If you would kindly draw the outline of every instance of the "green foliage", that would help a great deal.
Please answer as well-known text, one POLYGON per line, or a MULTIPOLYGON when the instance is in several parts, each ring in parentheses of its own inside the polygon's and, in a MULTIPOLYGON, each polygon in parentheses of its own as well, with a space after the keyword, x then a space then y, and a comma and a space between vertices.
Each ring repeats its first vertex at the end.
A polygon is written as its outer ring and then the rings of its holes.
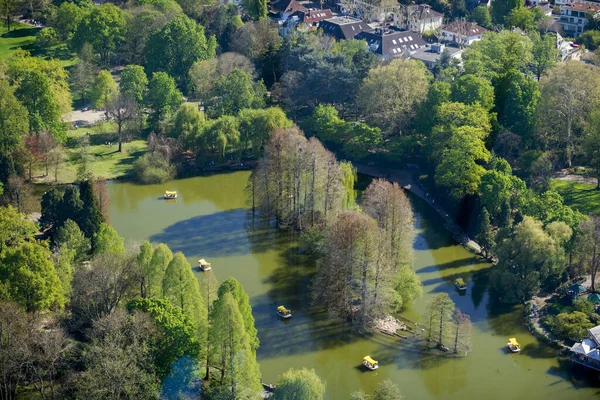
POLYGON ((146 101, 152 110, 153 111, 152 120, 152 124, 156 127, 160 121, 178 108, 183 101, 183 94, 178 90, 174 79, 165 72, 154 72, 148 86, 148 92, 146 96, 146 101))
POLYGON ((26 70, 22 75, 20 83, 15 92, 17 97, 27 109, 29 114, 30 129, 37 133, 45 129, 51 130, 58 125, 61 115, 61 109, 53 89, 52 81, 49 76, 37 69, 26 70))
MULTIPOLYGON (((227 293, 231 293, 241 315, 248 342, 253 353, 255 353, 259 346, 259 342, 254 322, 254 318, 252 314, 252 309, 249 298, 241 284, 235 279, 230 277, 221 283, 218 290, 218 298, 217 302, 221 301, 227 293)), ((214 322, 214 318, 212 318, 213 324, 214 322)))
POLYGON ((59 36, 56 30, 52 27, 48 27, 41 30, 36 36, 36 46, 41 50, 47 50, 51 47, 59 44, 60 40, 59 36))
POLYGON ((110 101, 117 93, 118 88, 116 83, 112 76, 108 70, 102 70, 96 77, 93 82, 89 97, 95 108, 104 108, 108 101, 110 101))
POLYGON ((51 259, 52 254, 43 242, 23 242, 4 250, 0 256, 0 282, 7 287, 10 299, 28 311, 34 311, 47 310, 53 307, 62 307, 65 301, 61 284, 55 267, 51 259))
POLYGON ((594 326, 589 320, 585 313, 578 311, 571 313, 561 313, 556 316, 554 320, 554 330, 556 334, 564 338, 575 341, 580 341, 587 336, 587 330, 594 326))
POLYGON ((86 7, 81 7, 74 2, 66 1, 55 9, 54 13, 51 17, 50 23, 56 30, 63 40, 67 41, 71 39, 81 21, 89 9, 86 7))
POLYGON ((163 282, 165 271, 173 258, 173 254, 167 245, 161 243, 155 247, 150 264, 147 270, 143 268, 142 271, 146 283, 148 297, 164 297, 162 282, 163 282))
POLYGON ((356 123, 352 128, 346 137, 343 144, 343 152, 349 157, 353 159, 361 159, 369 155, 371 150, 375 149, 384 143, 381 129, 377 127, 372 127, 363 123, 356 123))
POLYGON ((390 380, 387 379, 378 384, 377 388, 373 394, 370 398, 370 400, 402 400, 403 396, 401 395, 400 388, 390 380))
POLYGON ((325 385, 313 369, 309 370, 304 368, 299 370, 291 369, 286 372, 278 379, 275 391, 273 397, 274 400, 295 400, 299 398, 309 400, 323 400, 325 392, 325 385))
POLYGON ((108 66, 111 56, 123 40, 127 27, 124 12, 118 7, 110 3, 106 3, 93 8, 83 17, 76 30, 71 41, 72 46, 76 50, 81 49, 86 42, 92 45, 94 52, 100 55, 101 60, 108 66))
POLYGON ((477 227, 475 238, 477 242, 482 248, 486 255, 488 255, 490 251, 495 245, 495 235, 493 231, 492 227, 490 223, 490 216, 486 208, 483 208, 480 213, 478 218, 477 227))
POLYGON ((33 240, 33 235, 37 232, 37 228, 34 222, 26 218, 24 214, 19 213, 17 209, 9 205, 5 207, 0 207, 0 255, 9 248, 15 246, 24 241, 29 241, 33 240))
POLYGON ((236 68, 229 74, 219 78, 215 81, 212 93, 213 97, 207 106, 208 111, 211 116, 216 117, 227 115, 236 116, 240 110, 247 108, 263 108, 265 105, 266 89, 262 83, 254 83, 251 75, 236 68))
POLYGON ((200 155, 204 156, 208 155, 220 160, 224 159, 228 149, 235 149, 240 141, 240 132, 238 128, 238 120, 233 116, 226 115, 214 120, 210 120, 204 125, 200 135, 197 138, 197 147, 203 149, 200 155))
POLYGON ((488 7, 484 6, 477 6, 473 11, 471 16, 472 20, 481 26, 487 28, 488 28, 492 25, 491 16, 488 7))
POLYGON ((241 3, 242 8, 252 19, 257 20, 261 19, 266 17, 268 12, 267 1, 265 0, 243 0, 241 3))
POLYGON ((338 116, 338 111, 334 106, 319 104, 314 110, 310 117, 303 121, 302 128, 307 136, 314 136, 326 143, 338 143, 342 142, 344 136, 349 128, 347 123, 338 116))
POLYGON ((187 316, 178 308, 170 304, 167 300, 145 298, 147 299, 138 299, 130 301, 127 305, 128 311, 138 310, 149 314, 158 327, 162 334, 155 343, 150 345, 158 375, 162 377, 167 375, 177 360, 184 356, 188 356, 195 360, 200 354, 201 347, 197 335, 197 330, 191 319, 187 316))
POLYGON ((530 31, 535 29, 536 25, 535 16, 533 12, 525 7, 521 6, 512 9, 506 18, 506 25, 509 27, 516 27, 526 31, 530 31))
POLYGON ((487 171, 482 175, 479 187, 479 193, 482 204, 490 213, 493 218, 497 218, 501 212, 503 204, 507 202, 518 204, 522 201, 521 197, 526 190, 525 183, 520 179, 509 174, 494 170, 487 171))
MULTIPOLYGON (((556 46, 556 36, 552 33, 547 32, 542 36, 536 31, 530 31, 529 36, 532 42, 533 64, 536 74, 538 82, 543 74, 543 73, 555 65, 558 53, 556 46)), ((582 34, 578 37, 581 38, 582 34)))
POLYGON ((469 105, 477 103, 481 105, 484 109, 489 110, 494 107, 494 89, 489 81, 485 78, 468 74, 460 77, 453 83, 451 99, 456 102, 461 102, 469 105))
POLYGON ((77 263, 83 261, 87 256, 91 248, 91 243, 88 237, 85 236, 75 221, 70 220, 72 219, 67 219, 62 227, 57 230, 55 237, 55 241, 60 253, 67 251, 72 251, 73 253, 72 261, 77 263))
POLYGON ((500 262, 495 266, 490 279, 492 290, 503 303, 518 303, 529 299, 539 291, 543 282, 551 276, 560 276, 565 268, 565 257, 563 245, 559 243, 542 228, 542 223, 526 216, 514 229, 513 233, 499 242, 494 251, 500 262))
POLYGON ((536 124, 536 111, 540 98, 539 84, 535 80, 520 73, 516 73, 511 76, 503 107, 499 115, 499 122, 506 128, 519 135, 523 139, 523 143, 527 146, 531 145, 536 124))
POLYGON ((191 319, 200 335, 205 334, 207 321, 206 309, 203 304, 198 281, 195 277, 193 273, 190 265, 182 253, 178 252, 173 257, 165 271, 162 283, 163 296, 173 305, 178 308, 191 319))
POLYGON ((129 64, 121 72, 119 85, 121 93, 128 95, 140 102, 143 100, 148 83, 148 79, 142 66, 129 64))
POLYGON ((92 242, 93 246, 94 254, 103 254, 122 255, 125 251, 123 238, 119 236, 115 229, 107 223, 102 223, 98 231, 94 233, 92 242))
POLYGON ((173 128, 171 131, 171 136, 176 138, 184 150, 190 150, 195 148, 197 136, 201 134, 201 128, 205 121, 205 117, 203 113, 199 111, 197 106, 190 104, 182 104, 175 114, 173 121, 173 128))
POLYGON ((185 88, 188 84, 188 72, 193 64, 199 60, 206 60, 214 57, 216 48, 215 38, 207 39, 204 33, 204 28, 193 20, 184 15, 178 15, 166 24, 163 28, 151 35, 148 39, 144 53, 146 60, 146 69, 148 73, 164 72, 175 78, 180 87, 185 88))
POLYGON ((491 7, 491 13, 494 23, 499 24, 503 24, 505 21, 505 19, 511 12, 514 9, 522 7, 522 3, 517 0, 498 0, 493 3, 491 7))
POLYGON ((28 114, 27 108, 22 105, 15 95, 15 89, 11 87, 6 79, 0 79, 0 157, 4 157, 17 148, 21 141, 23 136, 29 131, 28 114))
POLYGON ((135 161, 133 167, 133 175, 135 180, 140 183, 149 184, 163 183, 172 180, 175 176, 175 167, 161 154, 157 152, 150 153, 146 153, 135 161))
POLYGON ((253 154, 257 155, 273 131, 278 128, 289 128, 293 124, 287 118, 283 110, 277 107, 270 107, 265 109, 243 109, 238 114, 241 149, 246 151, 251 146, 253 154))
POLYGON ((587 30, 581 34, 577 37, 576 42, 581 45, 585 46, 585 48, 591 51, 595 51, 600 45, 600 31, 596 30, 587 30))
POLYGON ((100 230, 100 225, 105 222, 105 218, 100 209, 98 201, 96 197, 94 183, 91 178, 80 182, 80 198, 83 204, 83 209, 77 222, 82 231, 85 233, 86 237, 91 237, 100 230))
POLYGON ((357 169, 351 163, 346 161, 340 162, 340 166, 342 174, 342 179, 341 179, 344 190, 343 209, 347 210, 352 209, 356 206, 356 195, 355 184, 358 180, 357 169))

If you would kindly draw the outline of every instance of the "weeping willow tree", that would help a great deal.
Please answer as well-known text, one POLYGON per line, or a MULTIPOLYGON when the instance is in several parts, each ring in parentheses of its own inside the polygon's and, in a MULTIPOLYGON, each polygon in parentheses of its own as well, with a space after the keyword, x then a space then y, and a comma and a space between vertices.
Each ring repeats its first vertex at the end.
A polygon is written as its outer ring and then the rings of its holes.
POLYGON ((298 128, 276 129, 266 144, 263 157, 259 161, 249 180, 248 191, 253 210, 258 211, 263 218, 276 221, 279 227, 303 230, 324 223, 328 218, 333 217, 349 203, 354 203, 354 184, 356 174, 351 165, 340 166, 333 154, 324 148, 320 141, 313 137, 308 140, 298 128))

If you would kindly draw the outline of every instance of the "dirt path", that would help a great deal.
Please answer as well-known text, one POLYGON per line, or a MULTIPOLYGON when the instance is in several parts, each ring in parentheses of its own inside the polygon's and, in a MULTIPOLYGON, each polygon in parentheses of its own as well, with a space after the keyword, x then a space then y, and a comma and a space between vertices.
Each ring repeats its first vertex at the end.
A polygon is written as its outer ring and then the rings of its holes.
POLYGON ((454 220, 435 200, 420 183, 416 182, 413 178, 414 173, 418 172, 418 169, 397 169, 377 167, 358 164, 354 164, 359 173, 375 177, 384 177, 392 182, 396 182, 405 189, 408 190, 428 203, 445 221, 445 226, 453 235, 457 241, 476 252, 481 254, 481 248, 476 242, 469 238, 463 230, 454 220))
POLYGON ((79 126, 89 126, 99 122, 105 121, 106 117, 104 111, 92 110, 85 111, 79 110, 75 110, 71 112, 63 115, 63 121, 71 121, 74 125, 79 126))
POLYGON ((592 177, 588 177, 581 175, 575 174, 571 174, 568 169, 563 169, 556 172, 554 176, 554 179, 569 181, 580 183, 584 183, 593 185, 597 185, 597 179, 592 177))

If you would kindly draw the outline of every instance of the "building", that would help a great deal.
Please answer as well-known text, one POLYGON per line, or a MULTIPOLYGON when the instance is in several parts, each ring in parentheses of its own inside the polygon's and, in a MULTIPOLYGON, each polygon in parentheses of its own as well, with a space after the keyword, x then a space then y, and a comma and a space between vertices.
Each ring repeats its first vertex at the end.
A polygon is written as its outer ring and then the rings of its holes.
POLYGON ((319 26, 319 23, 324 20, 333 18, 332 12, 330 9, 318 10, 310 9, 306 11, 301 11, 297 13, 301 23, 303 23, 309 28, 315 27, 319 26))
POLYGON ((473 22, 469 22, 464 20, 456 20, 451 23, 441 28, 441 42, 453 43, 459 46, 468 46, 474 42, 482 39, 484 34, 488 30, 473 22))
POLYGON ((585 366, 589 368, 595 369, 600 371, 600 326, 597 326, 588 330, 588 337, 581 342, 576 343, 570 348, 571 354, 570 359, 571 361, 585 366))
POLYGON ((356 35, 355 38, 361 40, 366 40, 369 51, 385 59, 408 58, 420 48, 427 44, 418 33, 412 31, 400 29, 396 27, 389 27, 387 28, 379 28, 369 31, 364 31, 356 35))
POLYGON ((427 31, 435 31, 441 27, 443 23, 443 14, 440 13, 434 10, 427 4, 413 4, 407 6, 407 17, 405 22, 401 28, 422 34, 427 31))
POLYGON ((560 6, 572 4, 577 2, 583 4, 600 6, 600 0, 555 0, 555 5, 560 6))
POLYGON ((328 9, 324 10, 317 10, 309 9, 305 11, 297 11, 288 16, 287 19, 281 19, 279 14, 271 16, 271 19, 278 24, 278 31, 281 37, 285 37, 300 26, 310 29, 317 28, 320 22, 326 19, 329 19, 333 17, 332 11, 328 9))
POLYGON ((293 14, 299 12, 304 12, 308 10, 300 3, 296 0, 275 0, 270 3, 270 18, 277 22, 281 21, 285 21, 293 14))
POLYGON ((576 2, 574 3, 561 6, 561 15, 559 21, 566 36, 571 37, 576 37, 583 33, 590 15, 600 16, 600 5, 594 5, 576 2))
POLYGON ((373 30, 364 21, 350 17, 345 16, 341 17, 336 17, 324 20, 320 22, 319 27, 325 35, 333 37, 339 40, 345 40, 353 38, 361 32, 373 30))
POLYGON ((472 10, 479 6, 483 6, 489 8, 491 4, 491 0, 466 0, 465 2, 465 6, 468 10, 472 10))
POLYGON ((419 60, 423 62, 429 69, 433 69, 440 59, 445 51, 451 57, 455 59, 461 60, 461 56, 464 49, 460 49, 455 47, 448 47, 443 44, 437 43, 435 44, 427 45, 418 49, 418 50, 411 54, 410 58, 419 60))

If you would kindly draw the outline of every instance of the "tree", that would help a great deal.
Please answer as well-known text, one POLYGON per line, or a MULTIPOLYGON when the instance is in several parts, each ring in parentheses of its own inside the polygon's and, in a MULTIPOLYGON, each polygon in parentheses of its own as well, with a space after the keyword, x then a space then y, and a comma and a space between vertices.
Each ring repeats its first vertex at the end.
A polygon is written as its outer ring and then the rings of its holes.
POLYGON ((0 359, 3 361, 0 364, 0 395, 5 399, 17 399, 17 391, 20 386, 24 385, 27 380, 26 370, 24 367, 32 355, 29 344, 29 339, 31 336, 32 328, 28 322, 27 314, 17 305, 11 302, 0 302, 0 332, 2 336, 0 343, 0 359))
POLYGON ((470 74, 466 74, 457 79, 453 84, 451 97, 452 101, 464 103, 470 105, 478 102, 485 110, 491 110, 494 105, 494 89, 490 82, 485 78, 470 74))
POLYGON ((600 73, 593 67, 580 62, 572 62, 559 65, 543 78, 541 84, 541 100, 538 108, 539 114, 538 136, 542 143, 558 148, 564 149, 563 158, 566 165, 571 168, 573 156, 580 142, 582 127, 587 120, 589 113, 600 102, 600 73))
POLYGON ((72 37, 78 26, 88 11, 87 7, 81 7, 72 2, 66 1, 56 8, 54 13, 51 17, 50 23, 56 30, 61 37, 63 41, 69 41, 72 37))
POLYGON ((217 383, 213 381, 213 387, 210 392, 217 396, 227 396, 226 398, 235 400, 245 398, 257 398, 262 389, 260 383, 260 373, 255 355, 251 348, 242 317, 236 301, 230 292, 226 292, 216 301, 211 315, 211 323, 209 335, 212 339, 211 344, 211 365, 220 370, 220 377, 217 383))
POLYGON ((533 144, 536 125, 536 114, 541 96, 538 83, 532 78, 517 72, 510 76, 510 83, 506 92, 505 100, 498 118, 500 123, 509 130, 519 135, 523 143, 528 147, 533 144))
POLYGON ((165 72, 154 72, 148 86, 148 92, 146 96, 146 101, 152 110, 153 112, 152 119, 154 127, 165 117, 176 110, 183 101, 182 93, 177 88, 174 79, 165 72))
POLYGON ((148 79, 142 66, 129 64, 121 71, 119 87, 121 93, 135 99, 139 104, 143 100, 148 83, 148 79))
POLYGON ((73 261, 80 262, 86 258, 91 248, 91 243, 89 238, 85 237, 78 225, 70 219, 67 219, 62 227, 57 230, 55 237, 55 243, 60 253, 66 250, 73 251, 73 261))
MULTIPOLYGON (((73 68, 71 75, 71 83, 72 91, 80 94, 84 103, 86 103, 88 99, 97 74, 97 70, 94 58, 93 49, 89 43, 85 43, 81 48, 78 54, 79 61, 73 68)), ((67 2, 66 4, 71 4, 73 3, 67 2)))
POLYGON ((9 248, 1 255, 0 282, 5 285, 12 300, 28 311, 48 310, 53 307, 62 307, 65 301, 56 269, 51 259, 51 254, 47 246, 40 242, 24 242, 17 246, 9 248))
POLYGON ((11 32, 11 24, 14 17, 17 13, 19 9, 21 2, 18 0, 0 0, 0 12, 2 16, 6 21, 7 31, 11 32))
POLYGON ((103 70, 95 77, 90 93, 90 100, 94 106, 94 108, 103 108, 107 106, 112 99, 117 95, 118 89, 117 84, 108 70, 103 70))
POLYGON ((519 6, 521 7, 516 7, 511 10, 505 19, 507 27, 516 27, 526 31, 531 31, 535 29, 536 25, 535 17, 532 11, 527 8, 523 6, 519 6))
POLYGON ((9 85, 8 80, 2 79, 0 82, 0 157, 7 157, 21 142, 23 136, 29 131, 27 109, 17 99, 14 88, 9 85))
POLYGON ((486 6, 477 6, 473 11, 471 17, 474 22, 483 27, 488 28, 492 25, 491 16, 489 10, 486 6))
POLYGON ((573 341, 580 341, 588 336, 588 330, 592 328, 594 324, 590 322, 586 314, 578 311, 571 313, 561 313, 556 316, 555 321, 555 331, 560 336, 573 341))
POLYGON ((447 293, 440 293, 427 303, 424 316, 426 333, 427 331, 428 341, 432 341, 436 342, 436 347, 442 349, 446 348, 445 344, 448 339, 452 338, 452 316, 456 306, 447 293))
POLYGON ((467 195, 472 195, 477 193, 481 180, 485 170, 479 163, 488 160, 490 155, 481 139, 481 132, 474 127, 463 126, 454 130, 447 149, 442 152, 441 159, 436 168, 434 179, 437 186, 444 187, 448 192, 450 197, 453 201, 457 202, 467 195))
POLYGON ((475 239, 480 246, 484 252, 486 258, 490 256, 490 251, 495 245, 494 233, 492 227, 490 223, 490 217, 488 212, 484 207, 480 212, 477 225, 477 229, 475 239))
POLYGON ((596 292, 596 281, 598 273, 600 270, 600 217, 591 215, 589 217, 580 223, 576 238, 575 249, 575 253, 584 270, 591 274, 591 291, 596 292))
POLYGON ((267 1, 265 0, 243 0, 241 4, 242 8, 252 19, 257 20, 261 19, 266 18, 268 12, 267 1))
POLYGON ((78 224, 87 237, 90 238, 94 237, 95 233, 99 232, 101 226, 106 220, 101 211, 95 188, 95 184, 92 177, 89 178, 80 182, 80 191, 79 193, 83 206, 82 210, 77 221, 78 224))
POLYGON ((499 241, 494 251, 498 260, 490 278, 493 293, 498 296, 499 300, 505 303, 518 303, 528 299, 539 291, 542 284, 551 276, 560 276, 565 267, 563 246, 559 243, 542 228, 542 223, 526 216, 514 229, 511 235, 499 241))
POLYGON ((597 181, 597 189, 600 189, 600 112, 594 110, 590 115, 589 122, 584 129, 583 151, 588 161, 594 167, 597 181))
POLYGON ((456 354, 463 350, 470 351, 470 342, 471 324, 469 315, 462 313, 460 310, 456 309, 452 317, 453 327, 454 332, 453 333, 454 338, 453 347, 453 353, 456 354))
MULTIPOLYGON (((137 310, 148 314, 157 326, 161 334, 155 342, 151 346, 151 351, 158 375, 161 377, 167 376, 171 370, 172 366, 176 364, 177 360, 187 357, 195 359, 200 355, 200 343, 197 336, 197 332, 196 328, 189 317, 184 314, 180 309, 174 306, 164 299, 154 299, 146 298, 132 300, 127 305, 127 309, 131 312, 137 310)), ((186 380, 191 380, 192 376, 187 375, 186 380)))
POLYGON ((359 88, 357 99, 357 104, 361 112, 366 118, 367 123, 381 128, 385 132, 400 132, 409 125, 419 104, 425 100, 430 79, 429 74, 423 64, 413 60, 393 60, 390 64, 372 69, 359 88))
POLYGON ((36 46, 41 51, 48 51, 53 46, 57 45, 60 41, 59 36, 55 29, 51 27, 47 27, 42 29, 36 36, 35 42, 36 46))
POLYGON ((95 53, 100 55, 101 60, 107 67, 112 54, 117 48, 119 44, 123 41, 127 26, 124 12, 118 7, 110 3, 106 3, 92 9, 83 17, 74 34, 71 42, 72 46, 77 50, 81 49, 85 43, 89 43, 93 48, 95 53))
POLYGON ((118 152, 122 152, 122 146, 124 139, 125 132, 124 131, 124 125, 129 121, 133 120, 139 112, 138 104, 136 99, 128 94, 118 91, 110 98, 109 98, 105 105, 106 109, 106 114, 116 122, 117 126, 117 132, 119 145, 118 148, 118 152))
POLYGON ((230 277, 221 283, 218 290, 218 298, 222 299, 226 293, 230 293, 237 304, 239 312, 241 314, 249 345, 253 352, 256 352, 259 346, 259 342, 256 329, 249 298, 241 284, 235 279, 230 277))
POLYGON ((92 340, 82 357, 85 370, 75 378, 74 386, 78 397, 85 398, 136 398, 159 399, 158 393, 159 385, 154 372, 149 345, 153 338, 153 326, 151 320, 144 314, 139 312, 131 316, 121 310, 117 310, 113 313, 105 316, 94 322, 92 330, 92 340))
POLYGON ((502 24, 505 22, 505 18, 509 15, 512 10, 516 8, 522 7, 521 1, 511 0, 500 0, 491 5, 491 13, 493 20, 494 24, 502 24))
POLYGON ((277 384, 273 397, 274 400, 294 400, 299 398, 309 400, 323 400, 325 392, 325 385, 315 372, 314 369, 309 370, 304 368, 300 370, 290 369, 279 378, 277 384))
POLYGON ((183 14, 172 19, 160 30, 151 35, 148 39, 144 53, 146 60, 146 69, 148 73, 165 72, 174 78, 182 89, 188 85, 188 72, 194 63, 199 60, 206 60, 215 56, 216 44, 214 37, 206 38, 203 27, 183 14))
POLYGON ((272 132, 279 128, 287 128, 291 126, 291 121, 288 120, 283 110, 277 107, 271 107, 264 109, 244 109, 239 112, 237 118, 239 122, 240 142, 242 146, 240 149, 247 152, 251 147, 252 154, 258 155, 260 151, 269 138, 272 132))
POLYGON ((15 92, 17 97, 27 109, 29 114, 30 127, 30 131, 38 133, 45 129, 55 129, 61 116, 61 109, 53 90, 52 80, 45 74, 37 69, 33 69, 25 72, 20 83, 15 92))
POLYGON ((101 223, 97 232, 94 233, 92 242, 94 254, 118 255, 122 255, 125 251, 123 238, 119 236, 115 229, 107 223, 101 223))
POLYGON ((17 245, 23 241, 29 241, 33 240, 33 236, 37 231, 35 224, 33 221, 27 219, 24 214, 19 213, 18 210, 10 205, 4 207, 0 207, 0 255, 9 248, 17 245))
POLYGON ((206 333, 207 316, 205 312, 206 308, 202 304, 202 298, 198 282, 193 273, 190 265, 181 252, 177 252, 173 257, 165 271, 162 284, 164 297, 170 301, 174 306, 179 308, 186 315, 190 317, 196 327, 200 338, 206 333))
POLYGON ((245 108, 263 108, 265 105, 266 89, 262 83, 254 83, 251 75, 239 69, 234 69, 230 74, 220 77, 215 81, 211 97, 212 101, 207 104, 207 107, 211 116, 218 117, 224 115, 237 115, 239 111, 245 108))
POLYGON ((205 155, 209 154, 214 156, 215 158, 223 160, 227 151, 235 150, 240 141, 240 133, 238 127, 238 120, 233 116, 226 115, 214 120, 208 121, 203 127, 196 139, 197 140, 196 147, 203 149, 201 154, 205 155))
POLYGON ((533 45, 532 48, 532 54, 533 56, 532 61, 538 81, 539 81, 544 73, 555 65, 557 56, 556 41, 555 35, 551 33, 545 33, 543 37, 537 31, 533 30, 529 34, 533 45))
POLYGON ((370 398, 370 400, 402 400, 403 396, 401 395, 399 387, 390 380, 388 379, 379 383, 376 390, 370 398))
POLYGON ((600 45, 600 31, 596 30, 587 30, 590 29, 586 27, 586 31, 578 36, 576 42, 581 45, 585 46, 585 48, 591 51, 595 51, 600 45))

